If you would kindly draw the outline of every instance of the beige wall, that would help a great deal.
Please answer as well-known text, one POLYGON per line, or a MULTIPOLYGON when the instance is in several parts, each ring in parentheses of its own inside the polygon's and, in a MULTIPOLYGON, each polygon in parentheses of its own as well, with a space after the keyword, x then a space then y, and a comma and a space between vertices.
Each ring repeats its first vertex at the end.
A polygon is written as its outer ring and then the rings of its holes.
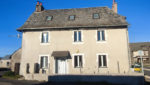
POLYGON ((0 68, 10 68, 11 65, 10 60, 0 60, 0 68), (7 62, 9 62, 9 65, 7 65, 7 62))
POLYGON ((22 47, 22 52, 21 67, 20 74, 22 75, 26 75, 26 64, 29 63, 30 65, 30 73, 33 73, 34 71, 34 63, 39 63, 39 56, 42 55, 48 55, 49 57, 50 68, 48 70, 48 74, 50 75, 54 75, 55 71, 55 64, 54 57, 51 56, 52 52, 55 51, 69 51, 71 55, 72 59, 68 59, 67 61, 68 65, 68 74, 81 74, 82 71, 82 74, 94 74, 113 73, 121 73, 125 73, 129 72, 129 65, 128 46, 128 42, 127 33, 128 35, 127 29, 109 29, 105 30, 106 32, 106 41, 104 42, 97 42, 97 30, 95 29, 92 30, 82 30, 82 37, 83 42, 81 43, 75 44, 73 41, 73 30, 53 31, 49 31, 50 35, 50 43, 45 45, 40 43, 41 37, 41 31, 28 32, 24 32, 23 34, 22 47), (107 54, 108 62, 108 68, 97 68, 98 66, 97 54, 107 54), (75 69, 73 65, 74 59, 73 54, 83 54, 83 62, 84 64, 82 69, 76 68, 75 69))

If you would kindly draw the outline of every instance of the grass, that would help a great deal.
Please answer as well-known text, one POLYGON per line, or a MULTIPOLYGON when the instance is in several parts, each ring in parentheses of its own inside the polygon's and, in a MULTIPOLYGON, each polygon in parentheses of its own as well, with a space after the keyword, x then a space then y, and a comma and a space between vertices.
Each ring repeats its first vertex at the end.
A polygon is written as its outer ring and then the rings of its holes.
POLYGON ((9 71, 3 74, 5 75, 1 76, 4 78, 13 79, 17 79, 23 77, 19 75, 16 75, 14 72, 10 71, 9 71))

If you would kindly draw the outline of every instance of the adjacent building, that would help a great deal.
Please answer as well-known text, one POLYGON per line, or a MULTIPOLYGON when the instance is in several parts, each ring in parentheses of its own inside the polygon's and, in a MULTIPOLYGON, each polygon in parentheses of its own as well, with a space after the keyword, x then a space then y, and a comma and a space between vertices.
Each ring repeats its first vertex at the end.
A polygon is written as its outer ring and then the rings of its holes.
POLYGON ((7 55, 3 57, 0 59, 0 68, 9 69, 10 69, 11 64, 10 59, 10 55, 7 55))
POLYGON ((144 64, 150 64, 150 42, 143 42, 139 43, 130 43, 131 56, 131 60, 132 64, 139 63, 141 62, 141 57, 142 59, 144 64))
POLYGON ((14 52, 11 56, 11 71, 16 72, 14 73, 19 74, 20 68, 21 55, 22 49, 20 48, 14 52))
POLYGON ((117 5, 115 1, 113 4, 113 10, 107 7, 99 7, 85 8, 63 9, 49 10, 45 10, 41 2, 37 2, 36 10, 28 19, 20 29, 16 29, 22 33, 22 49, 20 69, 20 75, 24 75, 25 79, 47 80, 47 76, 60 75, 89 75, 112 74, 124 74, 130 72, 129 67, 130 67, 129 62, 129 58, 128 29, 128 24, 125 17, 118 14, 117 11, 117 5))

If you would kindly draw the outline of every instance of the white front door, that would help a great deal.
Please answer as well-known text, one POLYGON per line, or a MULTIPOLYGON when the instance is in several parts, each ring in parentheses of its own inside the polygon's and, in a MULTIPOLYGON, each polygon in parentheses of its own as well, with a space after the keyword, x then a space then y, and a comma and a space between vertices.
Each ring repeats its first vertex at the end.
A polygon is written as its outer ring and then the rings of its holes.
POLYGON ((56 59, 56 73, 61 74, 67 74, 67 64, 66 59, 56 59))

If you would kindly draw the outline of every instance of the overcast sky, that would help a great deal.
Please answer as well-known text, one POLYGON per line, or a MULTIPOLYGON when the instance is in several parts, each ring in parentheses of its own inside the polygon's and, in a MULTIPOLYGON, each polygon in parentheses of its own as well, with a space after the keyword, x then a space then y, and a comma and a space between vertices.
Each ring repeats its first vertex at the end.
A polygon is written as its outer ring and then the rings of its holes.
MULTIPOLYGON (((21 47, 21 38, 19 39, 16 37, 15 36, 18 32, 15 30, 18 28, 24 24, 24 23, 27 19, 35 10, 36 0, 1 0, 0 7, 0 56, 3 57, 4 55, 13 53, 16 50, 21 47)), ((116 0, 118 4, 118 13, 122 15, 127 17, 127 20, 130 25, 129 28, 129 36, 130 42, 150 42, 150 0, 116 0)), ((95 7, 99 7, 106 6, 110 8, 111 8, 112 4, 112 0, 40 0, 38 1, 42 1, 45 8, 46 9, 57 9, 76 8, 95 7)))

